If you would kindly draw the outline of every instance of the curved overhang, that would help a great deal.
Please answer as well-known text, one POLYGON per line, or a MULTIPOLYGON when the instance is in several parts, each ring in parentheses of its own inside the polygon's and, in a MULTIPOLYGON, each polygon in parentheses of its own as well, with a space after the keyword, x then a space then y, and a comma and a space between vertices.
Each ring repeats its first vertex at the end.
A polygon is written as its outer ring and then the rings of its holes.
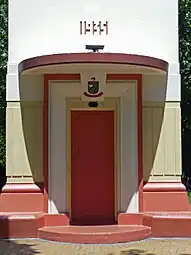
POLYGON ((144 72, 144 70, 160 73, 160 72, 165 73, 168 71, 168 63, 164 60, 152 57, 140 55, 127 54, 115 53, 64 53, 62 54, 58 54, 39 56, 32 58, 27 59, 22 61, 19 65, 19 73, 21 74, 34 72, 43 73, 54 72, 54 71, 58 72, 60 66, 62 67, 64 66, 77 67, 86 65, 95 67, 95 65, 99 64, 99 66, 105 66, 124 67, 125 69, 128 67, 132 68, 131 72, 144 72))

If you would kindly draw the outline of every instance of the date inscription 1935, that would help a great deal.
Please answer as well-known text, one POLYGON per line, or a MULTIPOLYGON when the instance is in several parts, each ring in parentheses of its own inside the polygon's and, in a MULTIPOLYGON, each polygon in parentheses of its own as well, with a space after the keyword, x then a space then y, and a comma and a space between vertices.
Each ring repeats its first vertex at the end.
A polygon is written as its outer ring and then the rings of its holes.
POLYGON ((99 22, 92 21, 91 23, 90 23, 86 21, 80 21, 80 35, 85 35, 89 34, 96 35, 108 35, 108 21, 104 22, 99 21, 99 22))

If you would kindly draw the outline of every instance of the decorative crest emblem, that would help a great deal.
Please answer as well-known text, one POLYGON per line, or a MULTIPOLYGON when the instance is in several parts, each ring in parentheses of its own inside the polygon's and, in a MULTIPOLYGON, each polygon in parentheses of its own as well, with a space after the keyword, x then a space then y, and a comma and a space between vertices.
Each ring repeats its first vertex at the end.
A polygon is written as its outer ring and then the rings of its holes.
POLYGON ((88 81, 88 93, 92 95, 94 95, 98 93, 99 91, 99 82, 98 80, 97 82, 95 77, 93 77, 89 80, 91 81, 88 81))

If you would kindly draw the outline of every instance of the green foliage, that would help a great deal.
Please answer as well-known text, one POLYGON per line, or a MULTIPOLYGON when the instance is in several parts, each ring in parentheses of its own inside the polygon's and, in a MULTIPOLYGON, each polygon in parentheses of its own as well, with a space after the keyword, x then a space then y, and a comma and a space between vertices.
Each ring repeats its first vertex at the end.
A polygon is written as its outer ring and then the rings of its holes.
POLYGON ((191 105, 191 0, 180 0, 179 3, 179 35, 180 55, 180 67, 181 71, 182 91, 182 95, 183 105, 191 105))
POLYGON ((8 48, 8 0, 0 0, 0 170, 5 169, 5 148, 6 150, 5 141, 5 119, 6 112, 5 114, 6 104, 6 73, 7 69, 6 64, 7 66, 8 48))
POLYGON ((191 192, 189 190, 188 192, 188 198, 190 205, 191 203, 191 192))
POLYGON ((179 0, 179 36, 180 58, 180 65, 182 94, 182 106, 181 104, 182 112, 182 151, 183 169, 183 173, 188 176, 191 176, 191 161, 190 157, 191 145, 191 0, 179 0))

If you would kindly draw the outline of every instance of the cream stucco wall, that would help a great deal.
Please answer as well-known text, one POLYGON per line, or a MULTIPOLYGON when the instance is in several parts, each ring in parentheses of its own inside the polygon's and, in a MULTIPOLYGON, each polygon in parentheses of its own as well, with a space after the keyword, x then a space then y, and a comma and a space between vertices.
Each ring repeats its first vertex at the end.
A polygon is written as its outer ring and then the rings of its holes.
POLYGON ((144 104, 143 111, 143 152, 144 158, 144 180, 157 181, 173 181, 180 180, 181 172, 181 142, 180 111, 180 103, 166 102, 165 104, 161 102, 159 103, 149 102, 144 104))
POLYGON ((167 88, 165 80, 165 76, 161 75, 156 75, 154 76, 144 76, 143 81, 143 163, 144 181, 158 181, 167 182, 180 181, 181 173, 182 172, 181 165, 181 117, 180 102, 175 102, 166 100, 167 88))
POLYGON ((120 99, 121 107, 120 121, 121 125, 121 185, 121 205, 120 212, 134 213, 139 212, 139 205, 138 182, 138 139, 137 135, 138 131, 137 123, 137 84, 132 82, 127 92, 123 94, 120 99))
POLYGON ((6 141, 6 155, 7 160, 6 169, 8 178, 8 182, 16 182, 29 183, 34 181, 37 182, 43 182, 43 113, 43 76, 22 76, 20 82, 20 86, 21 102, 7 102, 6 119, 6 134, 7 132, 6 141))

